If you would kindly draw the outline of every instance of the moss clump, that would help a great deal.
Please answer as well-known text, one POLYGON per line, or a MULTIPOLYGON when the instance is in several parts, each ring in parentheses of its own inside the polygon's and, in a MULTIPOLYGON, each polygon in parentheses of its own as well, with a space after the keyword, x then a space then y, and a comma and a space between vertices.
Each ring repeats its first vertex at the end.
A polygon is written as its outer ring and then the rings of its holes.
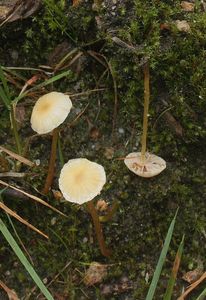
MULTIPOLYGON (((81 67, 77 73, 74 69, 70 77, 53 85, 57 89, 74 93, 101 87, 104 91, 74 98, 74 108, 71 119, 75 120, 79 112, 89 105, 80 118, 73 124, 64 127, 61 132, 62 146, 65 160, 74 157, 84 156, 97 161, 105 166, 108 176, 107 184, 102 195, 109 202, 118 199, 121 203, 120 208, 115 217, 104 229, 108 242, 113 249, 113 256, 109 262, 112 266, 105 282, 114 283, 126 274, 133 283, 133 289, 126 292, 131 299, 144 299, 170 222, 178 206, 179 213, 169 254, 157 295, 162 295, 166 286, 165 278, 169 275, 176 250, 184 232, 186 235, 184 252, 180 274, 189 270, 192 263, 194 266, 197 259, 205 260, 205 242, 204 238, 206 182, 204 149, 206 145, 205 114, 206 80, 205 76, 206 64, 205 54, 206 38, 206 22, 204 14, 199 6, 195 4, 195 11, 190 13, 184 12, 178 2, 142 1, 115 1, 104 0, 99 11, 92 11, 92 2, 85 2, 76 7, 62 1, 45 1, 41 11, 32 18, 21 23, 7 25, 1 39, 1 63, 8 64, 10 54, 5 49, 16 49, 25 56, 19 58, 17 64, 34 65, 47 64, 49 53, 64 40, 69 44, 68 51, 76 48, 83 53, 81 67), (149 124, 149 150, 163 157, 167 162, 167 170, 159 176, 149 180, 138 178, 123 167, 123 162, 114 158, 124 157, 130 151, 140 149, 140 139, 142 127, 143 99, 143 77, 142 66, 145 58, 149 59, 151 71, 151 100, 149 124), (114 84, 111 74, 111 69, 117 85, 118 109, 114 142, 111 137, 114 102, 114 84), (190 32, 179 32, 174 24, 176 20, 186 20, 190 26, 190 32), (91 138, 88 119, 101 133, 96 140, 91 138), (105 156, 107 148, 113 149, 113 158, 105 156), (11 33, 15 26, 15 46, 11 37, 11 33), (171 115, 176 122, 170 123, 171 115), (183 130, 178 132, 177 127, 183 130), (97 56, 92 56, 90 51, 97 56)), ((85 288, 82 281, 84 271, 88 263, 95 260, 106 262, 100 255, 93 238, 90 219, 85 211, 56 201, 51 194, 49 201, 67 214, 68 218, 63 219, 50 212, 28 204, 10 204, 27 219, 35 215, 31 221, 34 225, 50 234, 50 242, 44 241, 27 231, 16 225, 30 251, 41 276, 52 276, 62 269, 66 261, 70 260, 72 267, 64 271, 62 275, 65 293, 69 291, 74 300, 83 297, 81 289, 92 299, 101 293, 100 288, 85 288)), ((49 139, 39 138, 31 144, 31 159, 42 158, 41 171, 37 168, 38 177, 28 178, 26 183, 19 182, 32 192, 42 186, 42 180, 45 175, 49 149, 49 139)), ((32 286, 19 268, 19 273, 11 267, 16 259, 6 246, 1 247, 2 258, 11 257, 7 265, 0 266, 5 282, 10 282, 13 289, 18 288, 14 283, 20 281, 24 287, 32 286), (5 276, 7 269, 12 269, 10 279, 5 276)), ((4 142, 10 144, 5 132, 10 126, 3 121, 1 131, 4 136, 4 142)), ((29 119, 29 115, 21 131, 23 136, 30 135, 30 131, 26 129, 29 119)), ((183 282, 178 279, 175 297, 179 295, 183 282)), ((52 289, 62 291, 62 286, 55 282, 52 289)), ((122 297, 118 294, 110 297, 116 299, 122 297)), ((7 120, 1 107, 2 116, 7 120)), ((57 178, 53 187, 57 188, 57 178)), ((25 288, 20 288, 23 295, 25 288)), ((61 167, 58 161, 57 170, 61 167)), ((32 74, 26 73, 29 78, 32 74)))

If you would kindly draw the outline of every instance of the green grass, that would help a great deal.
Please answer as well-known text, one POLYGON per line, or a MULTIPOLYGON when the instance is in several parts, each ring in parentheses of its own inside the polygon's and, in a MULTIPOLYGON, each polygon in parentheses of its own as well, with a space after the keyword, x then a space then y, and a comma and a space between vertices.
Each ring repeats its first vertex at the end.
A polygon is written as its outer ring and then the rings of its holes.
POLYGON ((166 257, 168 251, 172 236, 176 219, 177 213, 177 211, 171 223, 166 236, 162 250, 153 276, 152 281, 149 288, 146 298, 146 300, 152 300, 154 296, 158 282, 159 282, 159 280, 163 265, 165 261, 166 257))
POLYGON ((39 288, 47 300, 54 300, 53 296, 50 293, 38 275, 32 266, 29 262, 24 254, 9 231, 1 219, 0 220, 0 230, 7 241, 25 268, 32 278, 35 283, 39 288))

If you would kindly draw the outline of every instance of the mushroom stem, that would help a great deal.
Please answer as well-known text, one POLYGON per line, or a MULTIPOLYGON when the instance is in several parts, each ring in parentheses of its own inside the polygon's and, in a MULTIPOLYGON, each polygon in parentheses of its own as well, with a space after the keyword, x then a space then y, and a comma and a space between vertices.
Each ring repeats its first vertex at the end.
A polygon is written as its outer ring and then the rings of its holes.
POLYGON ((93 222, 97 238, 100 248, 102 255, 103 255, 107 257, 111 255, 111 251, 110 250, 106 248, 106 246, 104 238, 102 231, 102 226, 99 220, 99 216, 98 216, 97 212, 93 203, 93 201, 89 201, 87 204, 87 206, 88 210, 91 215, 93 222))
POLYGON ((145 156, 147 144, 147 136, 148 124, 148 120, 149 102, 150 96, 149 75, 149 65, 147 61, 144 66, 144 108, 143 125, 142 144, 141 155, 141 159, 144 166, 145 158, 145 156))
POLYGON ((44 187, 42 191, 43 194, 48 194, 50 188, 53 180, 55 167, 56 155, 57 145, 59 132, 58 128, 55 128, 53 131, 52 138, 52 142, 50 158, 48 170, 47 176, 44 187))

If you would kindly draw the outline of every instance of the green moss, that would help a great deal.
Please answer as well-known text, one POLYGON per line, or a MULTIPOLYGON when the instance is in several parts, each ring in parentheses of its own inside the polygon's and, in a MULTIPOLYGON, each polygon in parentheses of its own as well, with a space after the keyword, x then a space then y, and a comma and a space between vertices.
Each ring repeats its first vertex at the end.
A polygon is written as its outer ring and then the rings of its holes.
MULTIPOLYGON (((206 182, 205 169, 205 113, 206 81, 205 36, 206 22, 204 14, 198 6, 193 13, 182 12, 179 2, 142 1, 136 0, 120 2, 117 6, 113 18, 109 4, 98 12, 91 11, 92 2, 81 4, 75 8, 64 2, 45 1, 42 9, 36 16, 19 24, 15 31, 16 44, 14 45, 10 37, 15 24, 8 25, 2 36, 1 60, 9 61, 5 49, 13 47, 26 56, 18 64, 32 65, 47 64, 49 53, 60 43, 66 40, 72 49, 77 48, 84 52, 83 63, 78 74, 74 71, 72 76, 54 85, 55 89, 70 91, 74 93, 104 86, 105 91, 74 99, 74 108, 82 111, 89 102, 88 108, 73 126, 62 127, 61 135, 62 145, 65 160, 75 157, 85 156, 104 165, 108 176, 105 188, 101 196, 111 203, 118 198, 120 207, 111 223, 104 224, 104 230, 107 241, 113 251, 113 255, 109 261, 101 257, 96 241, 92 241, 92 230, 90 217, 84 209, 80 209, 68 203, 60 203, 50 194, 47 201, 67 214, 68 218, 63 218, 44 208, 30 203, 19 204, 9 202, 10 206, 36 226, 50 235, 50 241, 43 240, 21 226, 15 223, 35 262, 35 267, 42 277, 49 276, 54 277, 65 265, 66 261, 71 261, 71 268, 64 271, 61 278, 72 299, 79 299, 82 295, 81 288, 91 298, 101 294, 98 288, 87 289, 82 282, 85 266, 94 260, 112 264, 105 282, 117 283, 124 274, 134 283, 134 289, 126 293, 133 299, 144 300, 170 222, 177 208, 179 212, 172 242, 157 295, 161 295, 164 291, 178 245, 184 233, 186 234, 184 253, 181 266, 181 274, 194 267, 198 257, 203 260, 205 256, 205 242, 204 238, 206 182), (148 148, 151 152, 162 156, 167 162, 167 169, 157 177, 146 180, 138 177, 128 171, 121 160, 115 158, 124 157, 128 152, 139 150, 142 125, 143 101, 143 78, 142 63, 145 57, 149 58, 151 68, 151 99, 149 123, 148 148), (112 141, 111 136, 114 102, 114 91, 112 78, 110 72, 104 73, 105 67, 88 54, 89 49, 105 56, 110 64, 117 84, 118 112, 116 123, 116 140, 112 141), (168 108, 170 113, 182 127, 183 135, 177 135, 165 116, 165 112, 168 108), (191 33, 178 32, 173 23, 176 19, 187 20, 191 27, 191 33), (87 118, 102 132, 98 140, 92 140, 89 133, 87 118), (115 36, 136 49, 135 51, 117 44, 111 39, 115 36), (106 159, 105 152, 106 147, 114 147, 114 159, 106 159), (170 25, 170 30, 161 30, 160 25, 166 23, 170 25), (97 27, 95 17, 99 17, 101 26, 97 27), (118 128, 123 128, 124 132, 120 134, 118 128), (51 222, 55 216, 56 224, 51 222)), ((39 138, 32 142, 30 156, 31 160, 41 158, 41 167, 34 170, 37 176, 27 178, 26 182, 20 183, 25 189, 35 193, 35 189, 41 189, 46 174, 50 148, 50 138, 39 138)), ((33 283, 25 280, 24 276, 11 268, 15 258, 6 245, 0 249, 3 257, 10 257, 8 265, 2 266, 2 274, 11 269, 11 286, 18 289, 18 281, 22 281, 25 287, 31 287, 33 283)), ((5 134, 9 127, 9 123, 2 122, 0 131, 3 135, 5 144, 11 145, 12 141, 5 134)), ((23 136, 28 136, 29 113, 21 132, 23 136)), ((179 295, 183 283, 178 279, 175 297, 179 295)), ((57 181, 60 165, 58 160, 54 188, 58 188, 57 181)), ((67 123, 76 118, 77 113, 74 109, 67 123)), ((62 286, 55 283, 52 289, 62 290, 62 286)), ((5 113, 1 108, 2 120, 8 120, 5 113)), ((26 77, 30 78, 32 74, 27 73, 26 77)), ((114 295, 113 299, 121 299, 114 295)))

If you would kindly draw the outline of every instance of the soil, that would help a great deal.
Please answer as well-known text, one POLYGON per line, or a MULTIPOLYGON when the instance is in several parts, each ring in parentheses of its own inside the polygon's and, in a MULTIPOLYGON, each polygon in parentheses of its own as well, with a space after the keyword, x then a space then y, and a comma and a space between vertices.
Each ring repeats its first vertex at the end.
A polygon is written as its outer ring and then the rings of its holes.
MULTIPOLYGON (((31 92, 17 103, 17 112, 19 133, 23 147, 32 136, 24 156, 38 164, 33 169, 26 166, 17 167, 14 160, 1 151, 0 156, 1 171, 25 173, 25 177, 2 177, 4 181, 43 199, 64 213, 65 217, 29 199, 8 191, 1 195, 6 205, 49 236, 47 240, 12 218, 12 222, 32 260, 34 268, 57 300, 101 299, 144 300, 146 296, 171 221, 178 210, 173 236, 154 299, 159 300, 163 298, 179 244, 185 234, 184 249, 172 299, 176 299, 189 284, 181 278, 188 272, 198 269, 205 270, 206 237, 206 208, 205 203, 206 189, 205 148, 206 144, 205 115, 206 80, 205 37, 206 21, 202 6, 197 3, 194 12, 183 12, 179 3, 154 1, 147 3, 137 0, 131 2, 114 0, 101 3, 87 1, 68 3, 61 1, 51 7, 46 0, 42 7, 32 17, 5 24, 0 29, 0 64, 5 67, 14 67, 13 73, 6 70, 9 87, 13 99, 18 95, 25 83, 35 75, 39 78, 31 87, 65 71, 70 70, 69 74, 61 79, 31 92), (112 249, 112 257, 106 258, 101 255, 90 218, 85 206, 79 206, 65 201, 59 193, 58 180, 63 162, 76 157, 84 157, 103 165, 107 175, 107 181, 101 194, 95 200, 103 199, 111 206, 116 200, 120 204, 111 222, 103 223, 103 230, 108 247, 112 249), (60 129, 60 140, 54 181, 48 197, 41 194, 47 172, 51 143, 51 135, 35 136, 30 126, 31 109, 39 96, 53 90, 68 93, 73 103, 73 109, 60 129), (150 64, 151 97, 149 121, 148 151, 166 159, 167 167, 159 176, 151 178, 141 178, 129 171, 122 160, 129 152, 140 151, 141 144, 144 86, 142 65, 149 60, 150 64), (83 280, 89 265, 94 261, 107 265, 107 272, 101 282, 88 286, 83 280), (191 32, 179 32, 173 23, 179 19, 187 20, 191 26, 191 32), (170 24, 160 28, 160 24, 170 24), (17 69, 21 67, 34 69, 17 69)), ((20 299, 44 299, 35 285, 5 240, 0 235, 0 279, 10 288, 15 290, 20 299)), ((2 102, 0 108, 0 144, 16 153, 15 141, 11 129, 9 114, 2 102)), ((1 211, 0 216, 14 237, 17 238, 5 213, 1 211)), ((206 286, 203 282, 187 299, 195 299, 206 286)), ((0 300, 8 299, 6 293, 0 289, 0 300)))

